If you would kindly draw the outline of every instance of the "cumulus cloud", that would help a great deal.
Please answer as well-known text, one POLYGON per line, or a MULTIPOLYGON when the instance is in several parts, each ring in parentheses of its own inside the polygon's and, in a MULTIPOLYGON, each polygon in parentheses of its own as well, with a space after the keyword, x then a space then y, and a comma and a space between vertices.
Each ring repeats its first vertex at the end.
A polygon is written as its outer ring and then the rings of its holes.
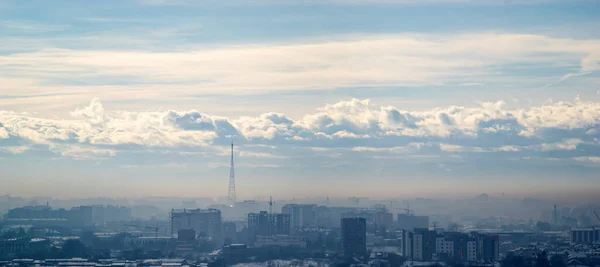
MULTIPOLYGON (((580 158, 592 158, 600 156, 600 103, 582 101, 549 103, 539 106, 520 109, 506 109, 503 102, 483 103, 475 107, 453 106, 421 111, 410 111, 391 106, 379 107, 366 100, 354 99, 327 105, 296 120, 279 113, 272 112, 253 117, 241 117, 234 119, 206 114, 196 111, 146 111, 142 112, 106 111, 99 99, 93 99, 88 105, 71 112, 72 119, 53 120, 7 111, 0 111, 0 138, 13 138, 12 144, 0 142, 5 152, 9 146, 12 153, 24 152, 31 146, 47 146, 49 150, 64 156, 78 158, 115 156, 119 151, 140 150, 151 153, 157 149, 194 153, 189 148, 203 149, 225 153, 222 146, 232 140, 252 148, 283 148, 305 147, 315 151, 322 149, 341 149, 347 153, 390 153, 397 154, 424 153, 429 154, 452 153, 512 153, 511 156, 551 153, 548 157, 557 157, 557 151, 562 151, 565 157, 580 158)), ((296 152, 284 149, 277 154, 261 151, 246 150, 245 156, 284 159, 296 152)))

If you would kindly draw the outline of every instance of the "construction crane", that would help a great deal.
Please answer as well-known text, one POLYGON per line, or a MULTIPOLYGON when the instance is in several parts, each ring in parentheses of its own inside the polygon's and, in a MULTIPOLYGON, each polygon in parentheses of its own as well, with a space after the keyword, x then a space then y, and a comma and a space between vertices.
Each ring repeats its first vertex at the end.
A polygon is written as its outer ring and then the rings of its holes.
POLYGON ((128 224, 125 225, 125 226, 138 228, 153 229, 155 234, 155 239, 158 239, 158 235, 159 227, 146 226, 142 225, 128 224))

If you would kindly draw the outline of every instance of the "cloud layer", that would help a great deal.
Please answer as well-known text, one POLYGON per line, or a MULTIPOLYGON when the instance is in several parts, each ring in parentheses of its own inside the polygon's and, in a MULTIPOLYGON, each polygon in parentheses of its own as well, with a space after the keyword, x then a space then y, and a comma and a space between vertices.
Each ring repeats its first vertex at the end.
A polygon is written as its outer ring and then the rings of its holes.
POLYGON ((596 162, 600 156, 600 103, 580 101, 551 103, 541 106, 512 110, 504 108, 503 102, 485 103, 475 107, 453 106, 422 111, 409 111, 391 106, 378 107, 365 100, 354 99, 324 106, 315 112, 296 120, 279 113, 272 112, 253 117, 241 117, 233 119, 205 114, 195 110, 185 111, 128 112, 124 111, 106 111, 98 99, 93 99, 89 105, 71 112, 71 118, 60 120, 47 119, 8 111, 0 111, 0 153, 22 153, 31 149, 43 147, 67 157, 74 157, 90 155, 115 156, 122 152, 141 151, 145 153, 154 153, 158 151, 224 153, 226 144, 231 140, 248 148, 245 152, 247 156, 285 158, 294 156, 293 148, 305 148, 314 152, 334 156, 338 153, 359 153, 363 155, 399 155, 408 156, 418 154, 440 155, 445 154, 478 154, 482 157, 493 154, 502 158, 520 158, 537 157, 549 159, 561 158, 581 162, 596 162), (271 147, 278 155, 269 154, 257 148, 271 147))
POLYGON ((201 46, 174 48, 170 51, 97 49, 92 50, 53 48, 46 44, 33 51, 11 52, 0 55, 0 105, 15 106, 51 101, 53 105, 66 105, 96 97, 108 100, 152 100, 168 98, 183 99, 199 95, 241 95, 280 91, 329 90, 342 88, 357 87, 455 86, 493 83, 497 84, 518 83, 523 88, 535 83, 539 87, 547 83, 558 83, 573 77, 583 78, 600 69, 600 41, 596 39, 586 40, 556 38, 540 35, 500 33, 473 33, 469 34, 435 34, 349 35, 319 39, 307 39, 301 42, 249 44, 213 47, 201 46), (542 70, 546 73, 556 73, 555 77, 534 74, 542 70), (523 77, 520 70, 529 70, 529 76, 523 77))

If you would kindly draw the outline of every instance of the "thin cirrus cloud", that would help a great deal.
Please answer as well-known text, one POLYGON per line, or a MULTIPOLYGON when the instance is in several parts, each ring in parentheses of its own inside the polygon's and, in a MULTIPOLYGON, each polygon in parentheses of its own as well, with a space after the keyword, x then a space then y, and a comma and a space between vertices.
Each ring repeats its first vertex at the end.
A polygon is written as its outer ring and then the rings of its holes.
POLYGON ((54 105, 72 105, 96 97, 108 100, 183 98, 200 94, 254 94, 277 91, 320 90, 355 87, 442 86, 449 83, 468 85, 498 83, 535 78, 541 79, 540 86, 548 82, 559 82, 568 78, 596 72, 600 69, 600 39, 583 40, 556 38, 541 35, 480 33, 476 34, 418 34, 344 36, 328 42, 313 40, 297 43, 264 44, 190 48, 184 51, 104 50, 79 50, 55 48, 41 48, 32 52, 10 53, 0 56, 0 79, 3 83, 0 93, 0 104, 7 106, 32 105, 52 101, 52 95, 70 94, 70 98, 62 98, 54 105), (504 67, 514 65, 535 71, 542 67, 563 72, 555 77, 523 77, 516 72, 498 71, 504 67))
POLYGON ((172 152, 203 152, 215 155, 223 155, 229 152, 223 148, 231 139, 244 146, 246 157, 271 158, 285 161, 298 155, 295 149, 302 149, 307 154, 336 156, 354 153, 372 156, 402 156, 452 154, 460 156, 473 155, 503 159, 535 157, 549 160, 559 158, 576 162, 596 163, 600 153, 600 104, 578 100, 571 102, 560 102, 518 109, 505 109, 503 102, 484 103, 477 107, 452 106, 421 111, 406 111, 393 106, 376 107, 367 100, 352 99, 325 106, 296 120, 279 113, 272 112, 253 117, 229 118, 205 114, 194 110, 186 111, 156 111, 134 112, 105 110, 98 99, 93 99, 88 106, 74 110, 69 119, 55 120, 7 111, 0 111, 0 153, 24 154, 31 150, 46 149, 63 157, 81 159, 100 157, 113 157, 134 151, 141 151, 146 154, 172 152))

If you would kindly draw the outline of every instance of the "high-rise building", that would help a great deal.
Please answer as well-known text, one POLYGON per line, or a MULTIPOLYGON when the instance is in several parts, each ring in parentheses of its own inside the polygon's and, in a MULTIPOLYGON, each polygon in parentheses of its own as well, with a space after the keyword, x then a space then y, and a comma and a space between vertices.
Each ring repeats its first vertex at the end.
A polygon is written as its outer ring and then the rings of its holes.
POLYGON ((290 233, 290 214, 283 214, 269 213, 265 211, 261 211, 260 213, 252 213, 248 214, 248 235, 249 243, 253 244, 256 239, 256 236, 289 235, 290 233))
POLYGON ((287 204, 282 207, 282 214, 290 214, 290 224, 292 231, 304 228, 317 227, 317 205, 311 204, 287 204))
POLYGON ((356 217, 354 218, 341 218, 342 238, 342 247, 344 255, 351 256, 366 256, 366 233, 367 227, 365 218, 356 217))
POLYGON ((172 234, 177 233, 181 230, 186 229, 193 229, 197 235, 208 237, 218 243, 222 242, 221 227, 222 229, 221 220, 221 212, 216 209, 197 209, 189 210, 185 209, 181 210, 175 210, 174 208, 171 212, 171 220, 172 234))
POLYGON ((452 259, 458 261, 467 261, 471 262, 483 260, 490 260, 495 261, 499 259, 499 239, 498 235, 483 234, 475 232, 469 234, 457 232, 440 232, 432 230, 418 228, 411 231, 407 230, 402 230, 402 254, 409 259, 418 260, 431 260, 435 254, 439 259, 452 259))

